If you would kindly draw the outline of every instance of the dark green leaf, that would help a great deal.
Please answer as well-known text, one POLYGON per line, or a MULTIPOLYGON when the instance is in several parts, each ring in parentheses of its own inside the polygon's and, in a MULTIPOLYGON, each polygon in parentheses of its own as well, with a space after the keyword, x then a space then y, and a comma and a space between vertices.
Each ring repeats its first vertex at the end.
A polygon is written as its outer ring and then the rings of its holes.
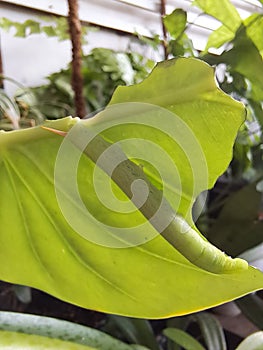
POLYGON ((187 15, 185 11, 181 9, 176 9, 170 14, 164 17, 163 20, 165 26, 167 30, 173 39, 177 39, 181 36, 184 31, 186 27, 187 19, 187 15))
POLYGON ((227 350, 226 341, 223 329, 220 323, 219 322, 213 315, 206 312, 202 312, 204 313, 197 313, 190 317, 192 320, 198 323, 200 328, 206 345, 208 350, 227 350))
POLYGON ((260 297, 255 294, 251 294, 240 299, 236 300, 236 303, 241 310, 244 315, 260 329, 262 329, 263 327, 263 301, 260 297))
POLYGON ((254 183, 245 187, 237 192, 232 194, 226 202, 217 219, 209 233, 209 239, 217 246, 229 253, 235 256, 263 241, 263 222, 257 219, 258 213, 260 206, 261 195, 256 189, 256 184, 254 183))
POLYGON ((120 333, 128 342, 145 346, 152 350, 160 350, 154 334, 150 324, 148 320, 143 320, 118 316, 112 315, 108 316, 111 327, 118 329, 120 333))
POLYGON ((251 82, 252 86, 251 97, 260 102, 263 98, 263 83, 261 78, 260 78, 263 73, 263 62, 262 57, 259 52, 257 48, 252 41, 246 34, 246 30, 243 26, 237 33, 235 38, 233 42, 233 47, 230 51, 223 53, 220 58, 222 62, 226 62, 229 66, 231 71, 237 72, 242 75, 251 82), (253 64, 250 63, 253 62, 253 64))

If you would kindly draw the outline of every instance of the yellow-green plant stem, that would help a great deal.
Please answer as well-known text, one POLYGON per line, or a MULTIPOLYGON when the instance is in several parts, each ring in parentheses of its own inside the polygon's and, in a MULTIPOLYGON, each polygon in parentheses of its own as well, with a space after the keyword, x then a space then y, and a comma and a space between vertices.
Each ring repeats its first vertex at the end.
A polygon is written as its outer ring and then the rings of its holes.
MULTIPOLYGON (((193 264, 203 269, 212 273, 230 273, 240 269, 247 269, 248 265, 245 260, 237 258, 233 259, 204 239, 194 228, 190 226, 182 216, 175 213, 168 201, 163 197, 163 193, 159 190, 149 181, 142 168, 127 158, 122 149, 118 146, 114 147, 107 154, 107 163, 97 162, 102 153, 109 149, 113 145, 98 134, 94 135, 83 152, 95 163, 99 165, 112 179, 133 202, 132 184, 137 180, 142 181, 148 186, 148 195, 147 199, 142 206, 138 208, 143 215, 148 219, 156 230, 176 249, 193 264), (115 163, 117 159, 123 159, 123 161, 117 165, 112 173, 109 173, 109 169, 108 164, 115 163), (159 220, 151 220, 158 210, 160 210, 159 220), (163 229, 163 223, 169 224, 163 229)), ((78 137, 69 137, 70 140, 76 147, 81 148, 82 138, 90 139, 90 129, 78 122, 74 127, 75 131, 78 137)), ((44 127, 46 129, 66 137, 67 133, 50 128, 44 127)))

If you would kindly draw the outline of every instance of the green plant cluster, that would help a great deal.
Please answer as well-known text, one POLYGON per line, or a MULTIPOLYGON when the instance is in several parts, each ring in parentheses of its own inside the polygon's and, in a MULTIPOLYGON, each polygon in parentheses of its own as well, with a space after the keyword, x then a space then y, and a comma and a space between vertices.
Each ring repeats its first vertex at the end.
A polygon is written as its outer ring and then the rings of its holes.
MULTIPOLYGON (((0 27, 4 30, 13 32, 15 37, 25 38, 33 34, 44 34, 48 37, 54 37, 61 41, 68 40, 69 36, 67 19, 66 17, 46 16, 42 16, 40 21, 29 19, 23 22, 19 22, 11 20, 5 17, 0 18, 0 27)), ((83 43, 87 43, 85 37, 89 31, 96 30, 95 28, 85 25, 87 26, 82 26, 83 43)))
MULTIPOLYGON (((84 90, 83 90, 88 112, 91 113, 105 107, 109 101, 116 87, 120 85, 129 85, 137 83, 147 76, 151 69, 153 68, 154 62, 137 53, 131 52, 116 52, 112 50, 103 48, 95 48, 87 55, 83 56, 83 61, 82 70, 84 81, 84 90)), ((7 104, 12 106, 21 119, 21 126, 25 125, 22 120, 33 121, 35 125, 42 122, 46 119, 57 119, 70 115, 74 115, 74 93, 71 84, 71 70, 70 66, 68 68, 52 74, 46 78, 47 83, 38 87, 30 88, 19 88, 16 93, 13 100, 9 98, 3 91, 0 103, 2 107, 1 117, 2 121, 0 125, 2 129, 12 129, 12 125, 7 115, 8 111, 7 104)))

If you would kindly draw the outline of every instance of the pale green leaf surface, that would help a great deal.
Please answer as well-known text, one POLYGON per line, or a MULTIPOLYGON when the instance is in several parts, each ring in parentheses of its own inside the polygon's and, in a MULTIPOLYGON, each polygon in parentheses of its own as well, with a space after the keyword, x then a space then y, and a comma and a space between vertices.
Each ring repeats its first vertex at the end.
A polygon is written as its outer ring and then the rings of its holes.
MULTIPOLYGON (((225 302, 263 287, 263 276, 258 270, 251 268, 216 274, 203 270, 192 264, 160 236, 138 246, 122 249, 98 245, 76 233, 63 216, 57 201, 54 186, 54 170, 58 149, 63 139, 57 135, 37 127, 32 129, 0 134, 0 172, 1 186, 0 209, 0 276, 3 280, 38 288, 66 301, 88 308, 117 314, 148 318, 158 318, 184 314, 204 309, 225 302)), ((179 59, 159 65, 146 81, 136 86, 117 89, 111 103, 138 102, 155 104, 177 114, 193 132, 203 151, 209 175, 207 181, 200 181, 197 165, 201 158, 195 157, 195 153, 189 156, 198 160, 194 167, 197 172, 195 187, 186 159, 174 141, 169 142, 148 127, 146 135, 143 128, 123 125, 123 129, 116 127, 103 133, 104 137, 113 142, 119 139, 122 131, 125 138, 146 136, 154 140, 171 155, 177 166, 182 180, 182 203, 178 203, 176 184, 171 183, 167 198, 191 224, 189 210, 196 195, 204 189, 213 185, 217 178, 226 168, 231 158, 234 138, 244 116, 243 106, 233 100, 218 89, 213 76, 213 70, 203 62, 193 59, 179 59)), ((143 222, 145 226, 138 234, 149 235, 155 231, 137 210, 130 214, 111 210, 102 205, 98 199, 92 183, 94 165, 86 156, 82 156, 78 169, 78 185, 83 200, 90 211, 100 220, 113 226, 128 227, 143 222)), ((71 198, 59 188, 72 211, 72 219, 82 220, 88 234, 95 237, 110 235, 110 231, 93 221, 85 221, 75 197, 71 198)), ((78 122, 72 118, 65 119, 47 123, 55 129, 67 131, 78 122)), ((95 130, 104 123, 105 111, 95 118, 80 123, 95 130)), ((152 168, 144 164, 145 171, 158 187, 160 180, 152 168)), ((118 198, 127 199, 120 189, 112 183, 113 188, 118 198)), ((66 157, 69 161, 75 154, 73 145, 66 157)), ((68 169, 65 165, 65 181, 68 181, 68 169)), ((178 125, 170 123, 168 129, 178 125)))
POLYGON ((32 350, 47 350, 45 349, 54 350, 96 350, 88 346, 81 345, 59 340, 35 335, 30 335, 16 332, 0 331, 0 346, 2 350, 25 350, 23 349, 32 350))
POLYGON ((244 19, 244 24, 246 27, 246 31, 248 36, 253 42, 262 56, 263 56, 263 44, 261 38, 262 40, 263 32, 263 16, 259 14, 253 14, 245 20, 244 19))
POLYGON ((218 28, 219 29, 214 30, 210 36, 209 37, 205 48, 204 53, 208 52, 208 49, 211 48, 218 48, 222 46, 224 44, 230 41, 234 38, 235 34, 234 32, 224 25, 223 25, 218 28))
POLYGON ((227 28, 233 32, 237 30, 241 23, 241 18, 237 10, 233 4, 228 0, 195 0, 193 4, 201 8, 205 13, 210 15, 214 17, 224 24, 227 28))
POLYGON ((174 328, 166 328, 163 333, 166 336, 177 344, 178 344, 187 350, 205 350, 205 348, 192 336, 186 332, 182 330, 174 328))
MULTIPOLYGON (((148 130, 142 127, 131 128, 129 124, 125 125, 125 119, 130 120, 130 115, 122 117, 123 124, 110 129, 104 132, 105 138, 113 142, 126 138, 145 138, 157 143, 173 160, 177 166, 181 183, 182 194, 174 178, 170 164, 166 162, 159 167, 165 167, 166 177, 170 191, 166 194, 169 201, 176 211, 185 216, 199 193, 213 186, 216 180, 226 168, 232 157, 232 148, 237 131, 243 120, 244 114, 243 105, 236 102, 218 90, 214 77, 214 71, 206 64, 201 64, 200 60, 192 59, 169 60, 158 67, 142 84, 131 86, 128 91, 125 87, 118 87, 110 103, 112 105, 130 101, 157 105, 176 115, 178 119, 169 115, 167 119, 164 112, 160 115, 160 119, 164 125, 158 125, 162 132, 168 134, 170 138, 160 135, 160 130, 148 130), (174 80, 170 74, 172 70, 174 74, 174 80), (158 89, 154 82, 158 80, 158 89), (190 134, 192 130, 194 137, 190 134), (177 198, 179 192, 180 198, 177 198)), ((103 113, 90 121, 90 125, 96 129, 96 124, 110 127, 114 120, 118 120, 121 117, 113 113, 103 113)), ((144 171, 161 186, 161 179, 154 174, 148 164, 144 164, 144 171)), ((132 150, 126 143, 124 147, 126 155, 131 156, 135 147, 139 148, 141 144, 132 143, 132 150)), ((151 152, 151 158, 152 164, 160 164, 161 160, 158 153, 151 152)), ((142 114, 133 117, 134 123, 139 123, 142 118, 142 114)), ((149 118, 155 118, 154 110, 149 118)))

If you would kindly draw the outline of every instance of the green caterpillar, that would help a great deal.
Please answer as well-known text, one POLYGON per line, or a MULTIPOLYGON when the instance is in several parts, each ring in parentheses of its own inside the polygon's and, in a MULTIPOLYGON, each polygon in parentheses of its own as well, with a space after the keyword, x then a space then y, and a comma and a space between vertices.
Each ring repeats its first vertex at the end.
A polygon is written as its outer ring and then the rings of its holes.
MULTIPOLYGON (((244 260, 237 258, 233 259, 204 239, 195 229, 190 226, 182 216, 176 214, 166 199, 163 198, 163 193, 152 184, 144 173, 143 168, 137 165, 126 157, 120 147, 116 146, 112 152, 109 152, 109 159, 107 159, 109 163, 113 162, 117 159, 126 159, 117 165, 112 174, 108 173, 107 165, 100 163, 99 165, 112 179, 132 201, 133 194, 131 190, 133 181, 142 180, 148 185, 149 193, 147 200, 139 209, 142 213, 151 223, 156 230, 176 249, 187 259, 195 265, 203 269, 212 273, 229 273, 232 271, 248 268, 248 263, 244 260), (163 228, 158 220, 153 221, 152 218, 158 209, 160 216, 162 222, 169 222, 168 226, 163 228)), ((94 135, 90 136, 93 132, 88 128, 79 123, 74 126, 74 138, 69 135, 69 139, 76 147, 81 148, 82 141, 78 141, 84 138, 90 140, 84 152, 94 163, 97 163, 100 155, 112 145, 99 135, 94 135)), ((61 131, 50 128, 44 127, 43 128, 53 132, 62 136, 67 136, 66 132, 61 131)))

